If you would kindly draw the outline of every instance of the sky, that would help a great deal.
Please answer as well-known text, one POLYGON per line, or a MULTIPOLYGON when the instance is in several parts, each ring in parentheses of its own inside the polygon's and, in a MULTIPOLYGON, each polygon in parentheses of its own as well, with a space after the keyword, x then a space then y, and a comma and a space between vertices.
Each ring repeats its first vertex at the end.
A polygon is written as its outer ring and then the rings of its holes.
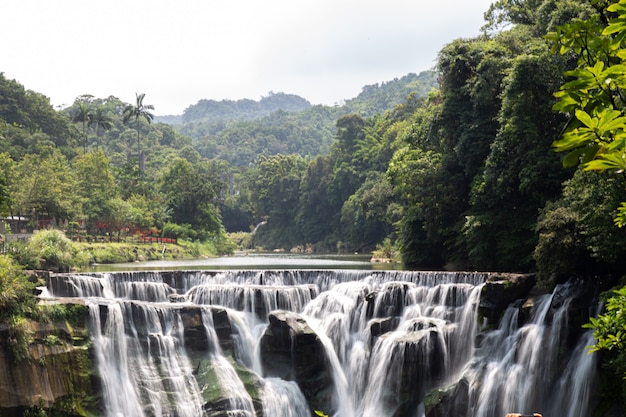
POLYGON ((80 95, 89 94, 99 98, 114 96, 128 103, 135 103, 135 93, 145 93, 144 104, 152 104, 156 115, 178 115, 201 99, 234 100, 245 98, 258 100, 274 91, 300 95, 313 104, 335 105, 358 95, 364 86, 384 82, 433 68, 439 51, 454 39, 478 36, 491 0, 145 0, 118 0, 96 1, 74 0, 3 0, 0 4, 0 70, 6 78, 18 80, 25 88, 48 96, 55 107, 68 107, 80 95))

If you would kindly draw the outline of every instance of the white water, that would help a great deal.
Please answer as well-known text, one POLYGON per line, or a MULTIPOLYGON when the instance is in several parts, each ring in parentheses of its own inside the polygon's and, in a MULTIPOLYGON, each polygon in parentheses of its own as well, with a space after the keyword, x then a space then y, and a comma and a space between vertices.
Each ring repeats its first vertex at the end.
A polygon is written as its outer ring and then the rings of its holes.
POLYGON ((587 332, 569 358, 562 357, 562 334, 567 322, 568 302, 551 309, 552 295, 538 298, 528 321, 518 328, 520 306, 509 306, 497 329, 482 334, 479 344, 475 342, 480 329, 477 310, 485 274, 469 274, 387 271, 248 271, 204 272, 194 271, 182 273, 129 273, 57 276, 49 285, 48 295, 84 297, 90 306, 94 347, 102 381, 107 416, 201 416, 206 403, 204 395, 212 390, 221 390, 223 416, 303 417, 310 416, 312 411, 297 383, 263 375, 257 344, 267 326, 268 313, 280 309, 299 313, 317 333, 325 348, 334 383, 333 400, 322 411, 343 417, 415 416, 424 414, 423 397, 431 390, 453 384, 461 379, 467 381, 469 402, 465 409, 467 417, 501 417, 508 412, 585 417, 588 413, 595 368, 594 355, 587 355, 583 346, 591 343, 587 332), (185 344, 184 307, 202 311, 199 327, 206 332, 206 351, 196 352, 185 344), (222 352, 211 310, 218 305, 227 312, 231 329, 232 352, 222 352), (261 403, 255 405, 237 368, 245 368, 256 380, 261 403), (202 364, 208 367, 215 380, 198 383, 202 364))

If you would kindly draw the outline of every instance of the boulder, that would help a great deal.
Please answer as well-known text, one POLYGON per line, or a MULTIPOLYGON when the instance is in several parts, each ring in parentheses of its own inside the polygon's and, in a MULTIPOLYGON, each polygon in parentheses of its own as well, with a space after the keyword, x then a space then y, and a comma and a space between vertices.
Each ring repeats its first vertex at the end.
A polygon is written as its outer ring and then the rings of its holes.
POLYGON ((534 274, 493 274, 485 284, 482 290, 479 307, 479 314, 486 319, 489 325, 497 325, 504 312, 508 306, 518 300, 522 300, 526 298, 536 282, 536 278, 534 274))
POLYGON ((391 340, 380 341, 391 345, 387 352, 393 363, 387 376, 382 398, 388 410, 395 410, 394 416, 405 415, 402 410, 414 410, 424 397, 428 389, 438 383, 445 374, 445 347, 441 342, 438 327, 425 325, 423 329, 409 332, 401 337, 395 337, 391 340))
MULTIPOLYGON (((186 306, 180 309, 181 318, 184 329, 183 333, 185 346, 189 350, 194 353, 203 352, 211 352, 212 343, 209 341, 206 327, 203 321, 203 311, 204 307, 190 306, 186 306)), ((211 308, 211 314, 213 321, 213 326, 221 349, 225 352, 231 352, 233 347, 232 333, 233 329, 227 311, 222 308, 211 308)))
MULTIPOLYGON (((370 296, 366 298, 367 301, 373 304, 372 316, 379 318, 395 316, 401 316, 403 312, 406 301, 406 295, 409 289, 415 285, 405 282, 388 282, 383 287, 376 295, 373 301, 370 296)), ((371 308, 368 308, 368 312, 370 312, 371 308)))
POLYGON ((463 379, 450 386, 440 389, 436 389, 428 393, 424 401, 425 411, 425 417, 437 417, 458 416, 467 415, 469 408, 469 385, 466 379, 463 379))
MULTIPOLYGON (((295 381, 312 408, 318 410, 329 410, 329 404, 333 404, 333 395, 335 390, 331 366, 324 345, 318 336, 303 318, 296 313, 285 311, 274 311, 269 316, 269 324, 260 340, 260 354, 264 375, 295 381)), ((336 407, 332 406, 329 415, 334 413, 336 407)))
MULTIPOLYGON (((231 393, 224 389, 217 376, 210 360, 205 359, 198 360, 194 373, 193 373, 200 389, 203 400, 203 417, 250 417, 250 412, 243 407, 239 410, 234 404, 242 404, 233 398, 231 393)), ((254 410, 257 417, 265 417, 263 413, 262 394, 262 387, 263 383, 258 375, 242 366, 231 358, 226 359, 230 362, 244 386, 251 399, 254 410)))
POLYGON ((386 317, 388 318, 374 319, 370 320, 368 324, 370 331, 370 348, 374 345, 378 337, 391 331, 395 330, 400 322, 400 317, 386 317))

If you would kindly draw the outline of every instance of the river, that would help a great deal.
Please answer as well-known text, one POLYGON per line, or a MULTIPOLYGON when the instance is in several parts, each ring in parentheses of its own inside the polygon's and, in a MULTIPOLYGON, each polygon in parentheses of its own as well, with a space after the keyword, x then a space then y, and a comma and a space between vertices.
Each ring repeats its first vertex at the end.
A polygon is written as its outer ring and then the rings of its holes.
POLYGON ((176 260, 166 260, 110 264, 99 264, 90 266, 86 271, 95 272, 175 270, 261 270, 292 269, 309 270, 313 269, 324 270, 338 269, 361 270, 399 270, 403 267, 397 263, 374 263, 370 261, 372 255, 313 255, 278 253, 237 253, 236 255, 211 258, 176 260))

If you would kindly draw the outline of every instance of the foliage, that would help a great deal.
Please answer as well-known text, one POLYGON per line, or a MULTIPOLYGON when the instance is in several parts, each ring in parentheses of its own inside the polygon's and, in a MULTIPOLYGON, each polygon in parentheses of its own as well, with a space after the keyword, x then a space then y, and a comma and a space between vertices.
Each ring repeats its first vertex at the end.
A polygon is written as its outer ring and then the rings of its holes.
POLYGON ((5 243, 6 255, 10 257, 22 267, 26 269, 37 269, 40 267, 39 260, 33 252, 29 248, 26 242, 19 240, 12 240, 12 241, 5 243))
POLYGON ((112 209, 111 200, 118 196, 115 180, 108 158, 100 151, 83 154, 74 159, 73 166, 76 179, 76 185, 75 190, 79 197, 82 203, 82 211, 90 227, 94 228, 96 222, 109 218, 112 214, 112 209))
POLYGON ((66 271, 73 266, 84 266, 90 263, 90 259, 89 255, 79 250, 65 235, 62 231, 50 229, 37 232, 27 244, 29 250, 39 258, 45 261, 45 269, 57 269, 61 271, 66 271))
POLYGON ((184 224, 168 223, 170 222, 163 224, 162 235, 163 237, 170 238, 182 239, 193 240, 197 238, 198 234, 189 224, 184 224))
POLYGON ((217 190, 221 188, 221 183, 216 171, 220 169, 207 162, 193 164, 182 158, 176 160, 169 168, 162 179, 160 190, 166 196, 171 218, 174 222, 181 224, 187 224, 199 231, 204 231, 217 234, 221 228, 221 220, 217 209, 214 204, 217 196, 217 190))
POLYGON ((30 326, 29 320, 22 316, 18 315, 12 315, 7 320, 7 338, 6 342, 9 349, 9 353, 16 364, 31 359, 29 347, 34 341, 34 333, 30 326))
POLYGON ((258 230, 254 237, 255 244, 287 249, 299 243, 299 235, 296 223, 301 177, 306 168, 305 160, 297 155, 284 155, 280 154, 272 157, 261 157, 253 173, 251 185, 254 191, 253 200, 257 217, 267 219, 268 225, 258 230))
MULTIPOLYGON (((554 149, 559 152, 569 152, 563 161, 566 166, 572 166, 580 163, 585 170, 623 173, 626 168, 626 115, 624 111, 624 89, 626 85, 626 54, 622 46, 626 31, 624 24, 626 17, 626 1, 622 0, 618 2, 595 3, 596 12, 587 19, 574 21, 562 26, 547 36, 553 43, 553 48, 563 54, 574 52, 577 57, 577 68, 564 73, 571 79, 564 84, 556 95, 559 100, 553 109, 570 114, 571 118, 562 137, 554 141, 554 149)), ((623 204, 615 221, 620 227, 626 223, 626 212, 623 204)))
POLYGON ((74 219, 81 212, 81 203, 76 191, 76 183, 74 174, 71 169, 65 156, 55 150, 42 154, 28 154, 16 165, 12 176, 13 180, 9 187, 13 201, 12 208, 13 212, 58 219, 74 219))
MULTIPOLYGON (((257 102, 243 100, 236 102, 224 101, 220 102, 202 101, 195 106, 190 106, 185 112, 185 124, 179 128, 180 132, 191 137, 196 141, 195 146, 202 156, 225 160, 235 166, 248 166, 258 155, 295 154, 311 157, 327 154, 333 139, 333 129, 338 118, 350 114, 357 114, 363 117, 369 117, 386 111, 403 102, 407 96, 413 93, 420 97, 424 96, 435 86, 436 76, 435 71, 426 71, 417 75, 411 74, 385 83, 365 86, 359 95, 340 106, 290 106, 286 104, 258 116, 254 111, 257 102), (186 118, 187 112, 195 111, 197 106, 202 108, 201 103, 207 106, 203 116, 186 118)), ((296 101, 304 99, 284 95, 296 101)), ((279 93, 269 97, 273 98, 283 93, 279 93)))
MULTIPOLYGON (((556 95, 559 100, 553 108, 569 115, 570 119, 561 137, 554 141, 553 146, 557 152, 568 152, 562 161, 565 166, 580 166, 583 170, 604 173, 594 175, 591 181, 583 182, 579 180, 590 178, 591 172, 585 176, 581 173, 569 183, 570 193, 564 193, 564 198, 573 200, 572 207, 578 210, 581 233, 584 237, 586 248, 594 258, 602 260, 622 272, 624 233, 617 233, 606 220, 613 216, 616 225, 622 227, 626 222, 626 209, 623 177, 626 166, 626 115, 624 111, 624 89, 626 85, 626 55, 623 45, 626 34, 626 0, 602 2, 598 1, 590 2, 595 10, 588 18, 574 20, 550 33, 547 38, 552 41, 553 49, 565 55, 574 54, 578 62, 574 69, 565 73, 569 77, 556 95)), ((603 352, 602 362, 607 374, 614 376, 617 385, 623 386, 623 380, 626 376, 626 347, 624 343, 626 323, 623 307, 626 302, 626 287, 618 290, 607 300, 605 313, 591 319, 586 327, 594 329, 595 344, 589 349, 593 352, 603 352)), ((624 400, 626 393, 623 389, 618 394, 624 400)))
MULTIPOLYGON (((596 343, 589 347, 590 352, 597 352, 602 353, 602 359, 603 367, 607 375, 614 381, 613 386, 610 390, 614 392, 616 387, 622 387, 615 392, 622 400, 626 399, 626 391, 623 383, 626 378, 626 312, 623 307, 626 303, 626 286, 613 291, 611 296, 606 300, 605 311, 596 318, 590 318, 590 323, 583 326, 593 330, 596 343)), ((611 397, 608 401, 615 401, 615 397, 611 397)))
POLYGON ((0 73, 0 120, 4 121, 10 127, 0 133, 4 138, 2 146, 9 145, 9 149, 2 149, 2 151, 13 151, 17 154, 24 154, 17 148, 26 145, 26 138, 36 132, 40 132, 47 136, 54 146, 64 149, 72 144, 73 138, 71 134, 70 124, 68 119, 53 109, 48 98, 31 90, 27 90, 15 80, 10 80, 5 77, 4 73, 0 73))
MULTIPOLYGON (((37 318, 39 322, 47 322, 51 323, 67 321, 72 326, 74 327, 85 328, 85 321, 88 316, 88 306, 81 304, 55 304, 39 304, 38 306, 37 318)), ((54 342, 54 338, 51 338, 50 342, 54 342)))
POLYGON ((154 105, 144 104, 143 101, 145 97, 145 93, 140 94, 136 93, 136 102, 134 105, 130 104, 125 107, 123 113, 123 122, 126 124, 132 120, 134 122, 137 133, 137 152, 141 153, 140 128, 139 120, 145 120, 148 124, 152 122, 154 116, 150 111, 154 109, 154 105))
POLYGON ((5 255, 0 255, 0 321, 6 319, 6 315, 13 314, 27 307, 32 301, 32 292, 34 289, 34 284, 28 281, 27 277, 23 274, 21 266, 9 256, 5 255))
POLYGON ((436 88, 438 73, 433 70, 429 70, 418 73, 420 74, 411 73, 399 78, 379 84, 368 85, 364 86, 359 94, 354 98, 347 100, 340 109, 342 114, 358 114, 364 117, 369 117, 384 113, 389 110, 404 102, 409 95, 413 94, 419 97, 424 97, 432 90, 436 88))
POLYGON ((538 242, 534 250, 533 255, 541 282, 548 282, 552 274, 560 274, 577 273, 581 271, 585 271, 590 260, 589 254, 585 248, 584 237, 578 225, 578 215, 572 208, 565 205, 557 205, 546 209, 537 224, 538 242))
POLYGON ((229 233, 228 235, 229 239, 233 241, 237 246, 238 249, 241 250, 252 249, 252 236, 250 232, 238 231, 240 232, 229 233))
POLYGON ((380 260, 386 260, 396 262, 398 261, 397 256, 398 251, 394 246, 390 238, 385 238, 381 244, 377 244, 375 249, 372 253, 373 258, 380 260))
MULTIPOLYGON (((612 350, 626 352, 626 312, 623 307, 626 305, 626 286, 620 289, 614 290, 612 296, 607 299, 606 306, 606 313, 598 315, 598 318, 591 318, 589 323, 584 327, 594 329, 594 336, 598 342, 595 345, 590 347, 590 351, 594 352, 603 350, 612 351, 612 350)), ((624 377, 626 377, 626 369, 623 369, 624 377)))

